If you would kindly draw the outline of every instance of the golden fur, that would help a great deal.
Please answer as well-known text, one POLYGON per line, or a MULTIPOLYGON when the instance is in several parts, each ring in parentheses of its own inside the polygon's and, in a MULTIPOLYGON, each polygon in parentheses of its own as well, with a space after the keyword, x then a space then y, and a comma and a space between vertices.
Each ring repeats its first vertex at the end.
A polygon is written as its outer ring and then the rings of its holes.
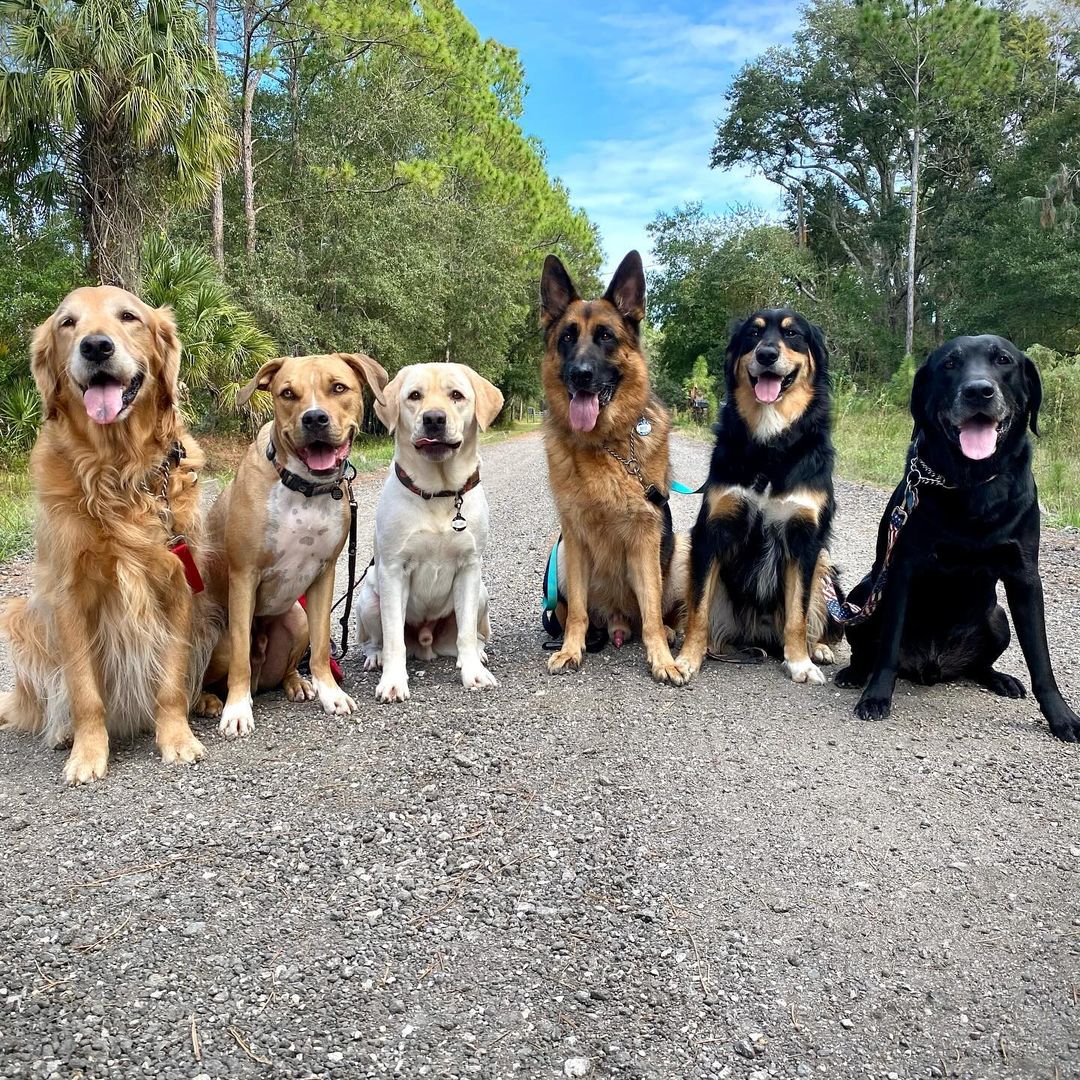
POLYGON ((73 742, 63 775, 69 783, 89 782, 106 774, 110 737, 131 737, 139 731, 152 729, 165 762, 194 762, 205 752, 188 725, 188 707, 216 629, 212 607, 191 593, 181 563, 166 545, 173 536, 184 535, 194 552, 199 540, 200 500, 197 482, 205 457, 182 423, 177 408, 180 345, 170 310, 150 308, 124 290, 105 287, 74 290, 33 336, 30 367, 43 401, 45 422, 30 459, 37 514, 35 586, 29 598, 10 601, 0 619, 0 628, 10 640, 17 686, 0 700, 0 726, 43 734, 50 745, 73 742), (88 334, 105 334, 116 343, 116 354, 142 371, 145 380, 124 415, 108 425, 91 422, 71 369, 81 340, 88 334), (178 441, 187 455, 168 475, 167 504, 161 500, 162 463, 178 441))
MULTIPOLYGON (((590 613, 602 624, 624 620, 640 631, 652 673, 658 680, 681 684, 685 678, 672 657, 663 621, 664 591, 660 554, 665 522, 662 511, 645 497, 643 484, 666 494, 669 489, 669 415, 651 391, 646 360, 639 346, 638 324, 643 316, 644 280, 635 252, 621 266, 604 298, 592 301, 579 299, 561 263, 551 255, 545 267, 543 322, 546 341, 541 377, 548 407, 544 433, 551 488, 560 519, 567 605, 563 648, 549 659, 551 673, 581 666, 590 613), (611 401, 601 408, 594 429, 585 433, 571 427, 568 391, 562 377, 563 360, 557 347, 561 335, 571 329, 580 341, 591 341, 602 327, 616 335, 609 359, 621 376, 611 401), (641 482, 608 452, 629 458, 633 428, 644 415, 652 425, 651 434, 633 439, 641 482), (620 287, 631 257, 637 261, 638 286, 620 287)), ((678 606, 682 596, 675 596, 671 608, 678 606)))

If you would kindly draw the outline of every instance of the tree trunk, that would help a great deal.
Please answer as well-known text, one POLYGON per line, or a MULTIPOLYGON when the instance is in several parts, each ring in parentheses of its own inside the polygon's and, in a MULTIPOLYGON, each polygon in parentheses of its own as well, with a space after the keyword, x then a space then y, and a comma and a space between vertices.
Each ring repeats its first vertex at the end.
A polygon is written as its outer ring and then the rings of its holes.
MULTIPOLYGON (((220 268, 224 269, 224 220, 223 185, 220 170, 215 176, 211 202, 211 239, 213 258, 220 268)), ((217 37, 218 5, 217 0, 207 0, 207 42, 210 53, 216 58, 217 54, 217 37)))
POLYGON ((256 248, 256 225, 252 122, 253 102, 260 74, 252 70, 252 56, 254 47, 255 13, 253 0, 246 0, 243 10, 243 21, 244 49, 241 142, 241 166, 243 193, 242 197, 246 228, 245 239, 245 254, 249 260, 253 258, 256 248))
POLYGON ((916 247, 918 220, 919 175, 921 148, 921 132, 917 122, 913 132, 912 143, 910 183, 911 187, 910 214, 907 257, 905 355, 911 355, 913 351, 916 273, 916 247))

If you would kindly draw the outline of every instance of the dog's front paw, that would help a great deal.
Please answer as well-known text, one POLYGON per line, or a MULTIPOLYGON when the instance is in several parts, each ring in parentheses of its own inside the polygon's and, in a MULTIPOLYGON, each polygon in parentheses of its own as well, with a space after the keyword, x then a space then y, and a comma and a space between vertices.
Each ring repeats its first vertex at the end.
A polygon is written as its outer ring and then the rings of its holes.
POLYGON ((558 674, 570 670, 579 670, 582 665, 582 649, 575 650, 565 648, 550 656, 548 663, 548 670, 550 674, 558 674))
POLYGON ((397 672, 390 670, 385 670, 376 688, 375 695, 377 700, 381 703, 403 702, 409 699, 410 694, 407 673, 404 669, 397 672))
POLYGON ((480 662, 460 665, 462 674, 462 684, 467 689, 484 689, 497 687, 498 683, 494 675, 480 662))
POLYGON ((167 764, 193 764, 203 759, 206 755, 205 748, 189 729, 164 738, 159 737, 158 744, 162 759, 167 764))
POLYGON ((1045 709, 1044 712, 1052 734, 1062 741, 1076 743, 1080 742, 1080 717, 1062 700, 1059 707, 1051 709, 1045 709))
POLYGON ((685 680, 688 681, 700 671, 702 661, 700 658, 696 659, 690 655, 684 652, 679 655, 675 660, 675 664, 683 674, 685 680))
POLYGON ((291 702, 302 702, 314 700, 316 693, 312 685, 297 672, 293 672, 286 676, 282 683, 282 688, 287 699, 291 702))
POLYGON ((198 717, 213 718, 219 717, 222 713, 224 705, 219 696, 211 692, 203 691, 197 696, 193 711, 198 717))
POLYGON ((814 647, 812 654, 812 658, 817 664, 831 665, 835 663, 835 656, 831 647, 824 643, 820 643, 814 647))
POLYGON ((864 686, 868 677, 867 673, 858 671, 853 665, 850 665, 842 669, 834 676, 834 682, 837 687, 848 689, 860 688, 864 686))
POLYGON ((316 679, 314 683, 314 694, 317 694, 321 706, 324 712, 331 715, 348 715, 357 709, 356 701, 348 695, 334 682, 328 684, 321 680, 316 679))
POLYGON ((891 711, 891 697, 878 697, 864 694, 853 710, 855 717, 865 721, 877 721, 882 720, 889 716, 891 711))
POLYGON ((248 695, 238 701, 228 701, 224 707, 219 725, 219 733, 228 738, 244 737, 254 731, 255 727, 251 696, 248 695))
POLYGON ((656 658, 649 661, 652 676, 656 681, 677 686, 684 685, 691 677, 684 667, 679 664, 677 660, 673 659, 669 656, 656 658))
POLYGON ((785 661, 783 666, 786 672, 793 682, 801 684, 822 685, 826 682, 824 675, 811 659, 807 658, 803 660, 785 661))
POLYGON ((64 781, 70 785, 86 784, 101 779, 106 775, 108 762, 108 739, 103 733, 101 738, 85 739, 76 739, 64 768, 64 781))

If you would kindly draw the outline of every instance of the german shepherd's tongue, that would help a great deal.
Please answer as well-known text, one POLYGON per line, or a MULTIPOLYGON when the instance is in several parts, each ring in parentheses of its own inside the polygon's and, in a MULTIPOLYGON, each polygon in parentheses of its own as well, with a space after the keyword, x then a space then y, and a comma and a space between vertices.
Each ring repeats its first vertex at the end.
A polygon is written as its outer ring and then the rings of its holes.
POLYGON ((109 380, 89 386, 83 393, 84 404, 88 417, 96 423, 103 425, 113 423, 123 408, 123 398, 124 388, 118 381, 109 380))
POLYGON ((959 440, 963 454, 968 458, 974 460, 983 460, 989 457, 995 452, 997 443, 997 424, 984 417, 975 417, 964 422, 960 427, 959 440))
POLYGON ((774 374, 763 373, 759 375, 754 386, 755 397, 762 403, 774 403, 780 395, 782 381, 780 377, 774 374))
POLYGON ((599 399, 597 394, 584 391, 577 391, 570 400, 569 413, 571 429, 578 432, 590 432, 595 426, 599 413, 599 399))

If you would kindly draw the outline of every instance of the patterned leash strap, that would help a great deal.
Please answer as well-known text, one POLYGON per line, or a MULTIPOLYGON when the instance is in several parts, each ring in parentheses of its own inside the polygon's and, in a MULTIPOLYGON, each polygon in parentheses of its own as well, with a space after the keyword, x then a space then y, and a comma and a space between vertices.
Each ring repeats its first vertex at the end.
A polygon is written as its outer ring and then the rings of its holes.
POLYGON ((823 586, 827 609, 833 620, 845 626, 857 625, 870 617, 878 605, 884 592, 894 548, 900 533, 919 504, 919 487, 923 485, 945 488, 951 488, 944 478, 921 460, 916 448, 910 460, 905 480, 905 488, 899 504, 893 508, 889 521, 885 552, 881 568, 875 579, 871 570, 859 584, 870 582, 871 588, 866 600, 861 606, 848 601, 840 602, 831 575, 826 577, 823 586))

